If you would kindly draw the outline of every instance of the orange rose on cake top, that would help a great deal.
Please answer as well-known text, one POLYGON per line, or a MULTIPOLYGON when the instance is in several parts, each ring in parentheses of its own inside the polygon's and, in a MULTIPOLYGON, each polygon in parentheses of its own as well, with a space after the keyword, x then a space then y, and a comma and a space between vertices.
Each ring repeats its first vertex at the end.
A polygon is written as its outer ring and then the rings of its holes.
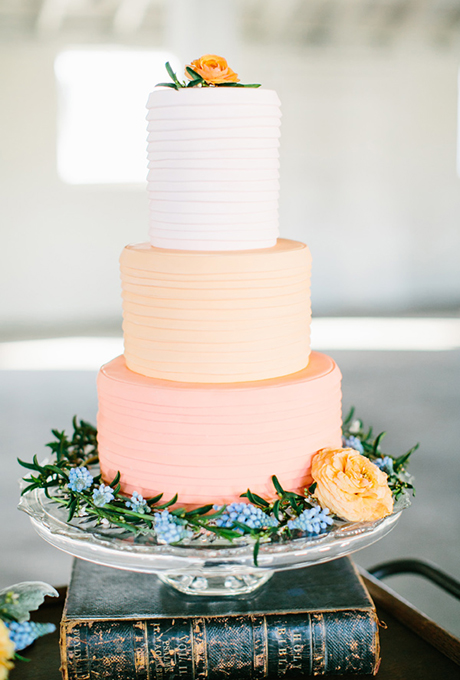
POLYGON ((338 516, 349 521, 374 521, 391 514, 393 507, 393 497, 387 482, 387 475, 367 458, 354 449, 348 448, 338 449, 324 448, 313 457, 311 473, 313 478, 317 485, 314 495, 318 500, 322 507, 328 508, 338 516))
MULTIPOLYGON (((188 68, 190 68, 203 78, 209 84, 219 84, 229 82, 239 82, 238 74, 233 71, 228 65, 226 59, 217 55, 207 54, 191 62, 188 68)), ((186 69, 186 76, 192 81, 193 77, 186 69)))

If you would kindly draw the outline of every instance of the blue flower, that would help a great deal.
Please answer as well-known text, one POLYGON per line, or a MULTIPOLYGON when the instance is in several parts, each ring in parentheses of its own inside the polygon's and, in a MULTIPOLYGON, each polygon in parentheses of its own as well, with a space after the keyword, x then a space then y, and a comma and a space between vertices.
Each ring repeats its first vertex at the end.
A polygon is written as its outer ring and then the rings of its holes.
POLYGON ((288 521, 287 525, 289 529, 297 529, 310 534, 317 534, 321 533, 333 524, 333 519, 329 515, 329 509, 323 509, 319 506, 316 506, 309 509, 304 510, 299 516, 292 520, 288 521))
POLYGON ((89 471, 86 467, 80 467, 76 468, 73 468, 70 470, 68 488, 73 491, 77 492, 81 492, 91 487, 93 482, 93 478, 89 471))
MULTIPOLYGON (((215 520, 216 525, 220 527, 233 528, 236 522, 243 524, 249 528, 256 529, 271 527, 279 524, 278 520, 264 513, 261 508, 257 507, 252 504, 235 502, 228 505, 222 515, 215 520)), ((219 509, 219 506, 214 506, 214 509, 219 509)))
POLYGON ((362 455, 364 452, 363 445, 359 438, 353 435, 342 438, 342 443, 343 447, 347 448, 351 448, 358 451, 362 455))
POLYGON ((154 521, 154 528, 158 542, 168 544, 175 543, 185 538, 189 538, 193 535, 192 531, 186 529, 183 523, 166 509, 160 512, 155 512, 153 517, 154 521))
POLYGON ((138 492, 134 491, 130 500, 127 500, 125 503, 126 506, 131 509, 135 512, 142 514, 150 512, 150 508, 147 504, 146 500, 138 492))
POLYGON ((20 623, 13 621, 4 621, 5 626, 9 629, 9 636, 14 645, 16 651, 24 649, 33 643, 37 638, 56 630, 56 626, 51 623, 40 623, 27 621, 20 623))
POLYGON ((393 462, 394 462, 392 458, 388 456, 384 456, 376 459, 372 461, 376 466, 388 475, 392 475, 394 472, 393 466, 393 462))
POLYGON ((113 500, 114 496, 113 490, 110 486, 104 485, 102 482, 99 487, 94 490, 92 496, 94 504, 98 507, 101 507, 113 500))

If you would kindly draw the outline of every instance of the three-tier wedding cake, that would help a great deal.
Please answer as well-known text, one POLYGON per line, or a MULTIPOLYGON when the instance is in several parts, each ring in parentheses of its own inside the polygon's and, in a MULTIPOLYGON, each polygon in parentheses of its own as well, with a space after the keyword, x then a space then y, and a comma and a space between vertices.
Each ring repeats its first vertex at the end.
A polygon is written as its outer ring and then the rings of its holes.
POLYGON ((125 247, 121 256, 125 354, 102 367, 98 377, 99 410, 98 419, 99 455, 103 479, 110 481, 119 470, 122 492, 138 491, 147 498, 163 492, 167 498, 177 493, 181 503, 191 505, 232 502, 248 489, 262 496, 273 496, 272 475, 276 474, 284 488, 300 492, 310 483, 311 458, 321 447, 341 447, 341 374, 332 358, 309 350, 311 256, 306 244, 278 238, 278 154, 281 112, 275 91, 241 87, 200 87, 154 89, 148 100, 148 189, 150 209, 150 242, 125 247))

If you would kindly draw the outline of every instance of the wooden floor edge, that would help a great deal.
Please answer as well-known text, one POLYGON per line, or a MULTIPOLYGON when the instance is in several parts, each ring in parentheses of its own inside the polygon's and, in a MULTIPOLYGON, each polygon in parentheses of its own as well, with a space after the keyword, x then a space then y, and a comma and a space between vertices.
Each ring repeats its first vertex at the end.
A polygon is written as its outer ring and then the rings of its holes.
POLYGON ((363 568, 358 565, 358 570, 364 581, 375 604, 388 612, 451 660, 460 665, 460 639, 453 635, 407 601, 381 581, 373 576, 363 568))

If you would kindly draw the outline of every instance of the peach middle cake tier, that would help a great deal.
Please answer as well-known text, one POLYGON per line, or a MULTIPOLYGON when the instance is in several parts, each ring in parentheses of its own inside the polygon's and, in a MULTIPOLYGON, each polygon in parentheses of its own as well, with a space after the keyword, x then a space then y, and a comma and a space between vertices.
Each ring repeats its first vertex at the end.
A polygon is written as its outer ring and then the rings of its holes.
POLYGON ((98 442, 102 477, 109 483, 120 470, 122 491, 129 495, 136 490, 147 498, 163 492, 165 501, 179 493, 179 503, 191 505, 232 502, 248 489, 265 497, 275 496, 270 476, 276 474, 285 489, 301 492, 310 482, 311 458, 316 451, 324 447, 341 447, 341 374, 334 361, 326 355, 312 352, 308 367, 292 375, 257 382, 213 385, 207 384, 177 383, 144 377, 129 370, 123 357, 119 357, 102 367, 98 377, 99 410, 98 417, 98 442))
POLYGON ((123 305, 124 355, 128 369, 146 376, 179 382, 218 383, 264 380, 297 372, 308 365, 310 349, 309 339, 311 314, 310 299, 311 255, 305 244, 280 238, 274 247, 243 251, 187 251, 158 248, 147 243, 127 246, 120 257, 123 305))

